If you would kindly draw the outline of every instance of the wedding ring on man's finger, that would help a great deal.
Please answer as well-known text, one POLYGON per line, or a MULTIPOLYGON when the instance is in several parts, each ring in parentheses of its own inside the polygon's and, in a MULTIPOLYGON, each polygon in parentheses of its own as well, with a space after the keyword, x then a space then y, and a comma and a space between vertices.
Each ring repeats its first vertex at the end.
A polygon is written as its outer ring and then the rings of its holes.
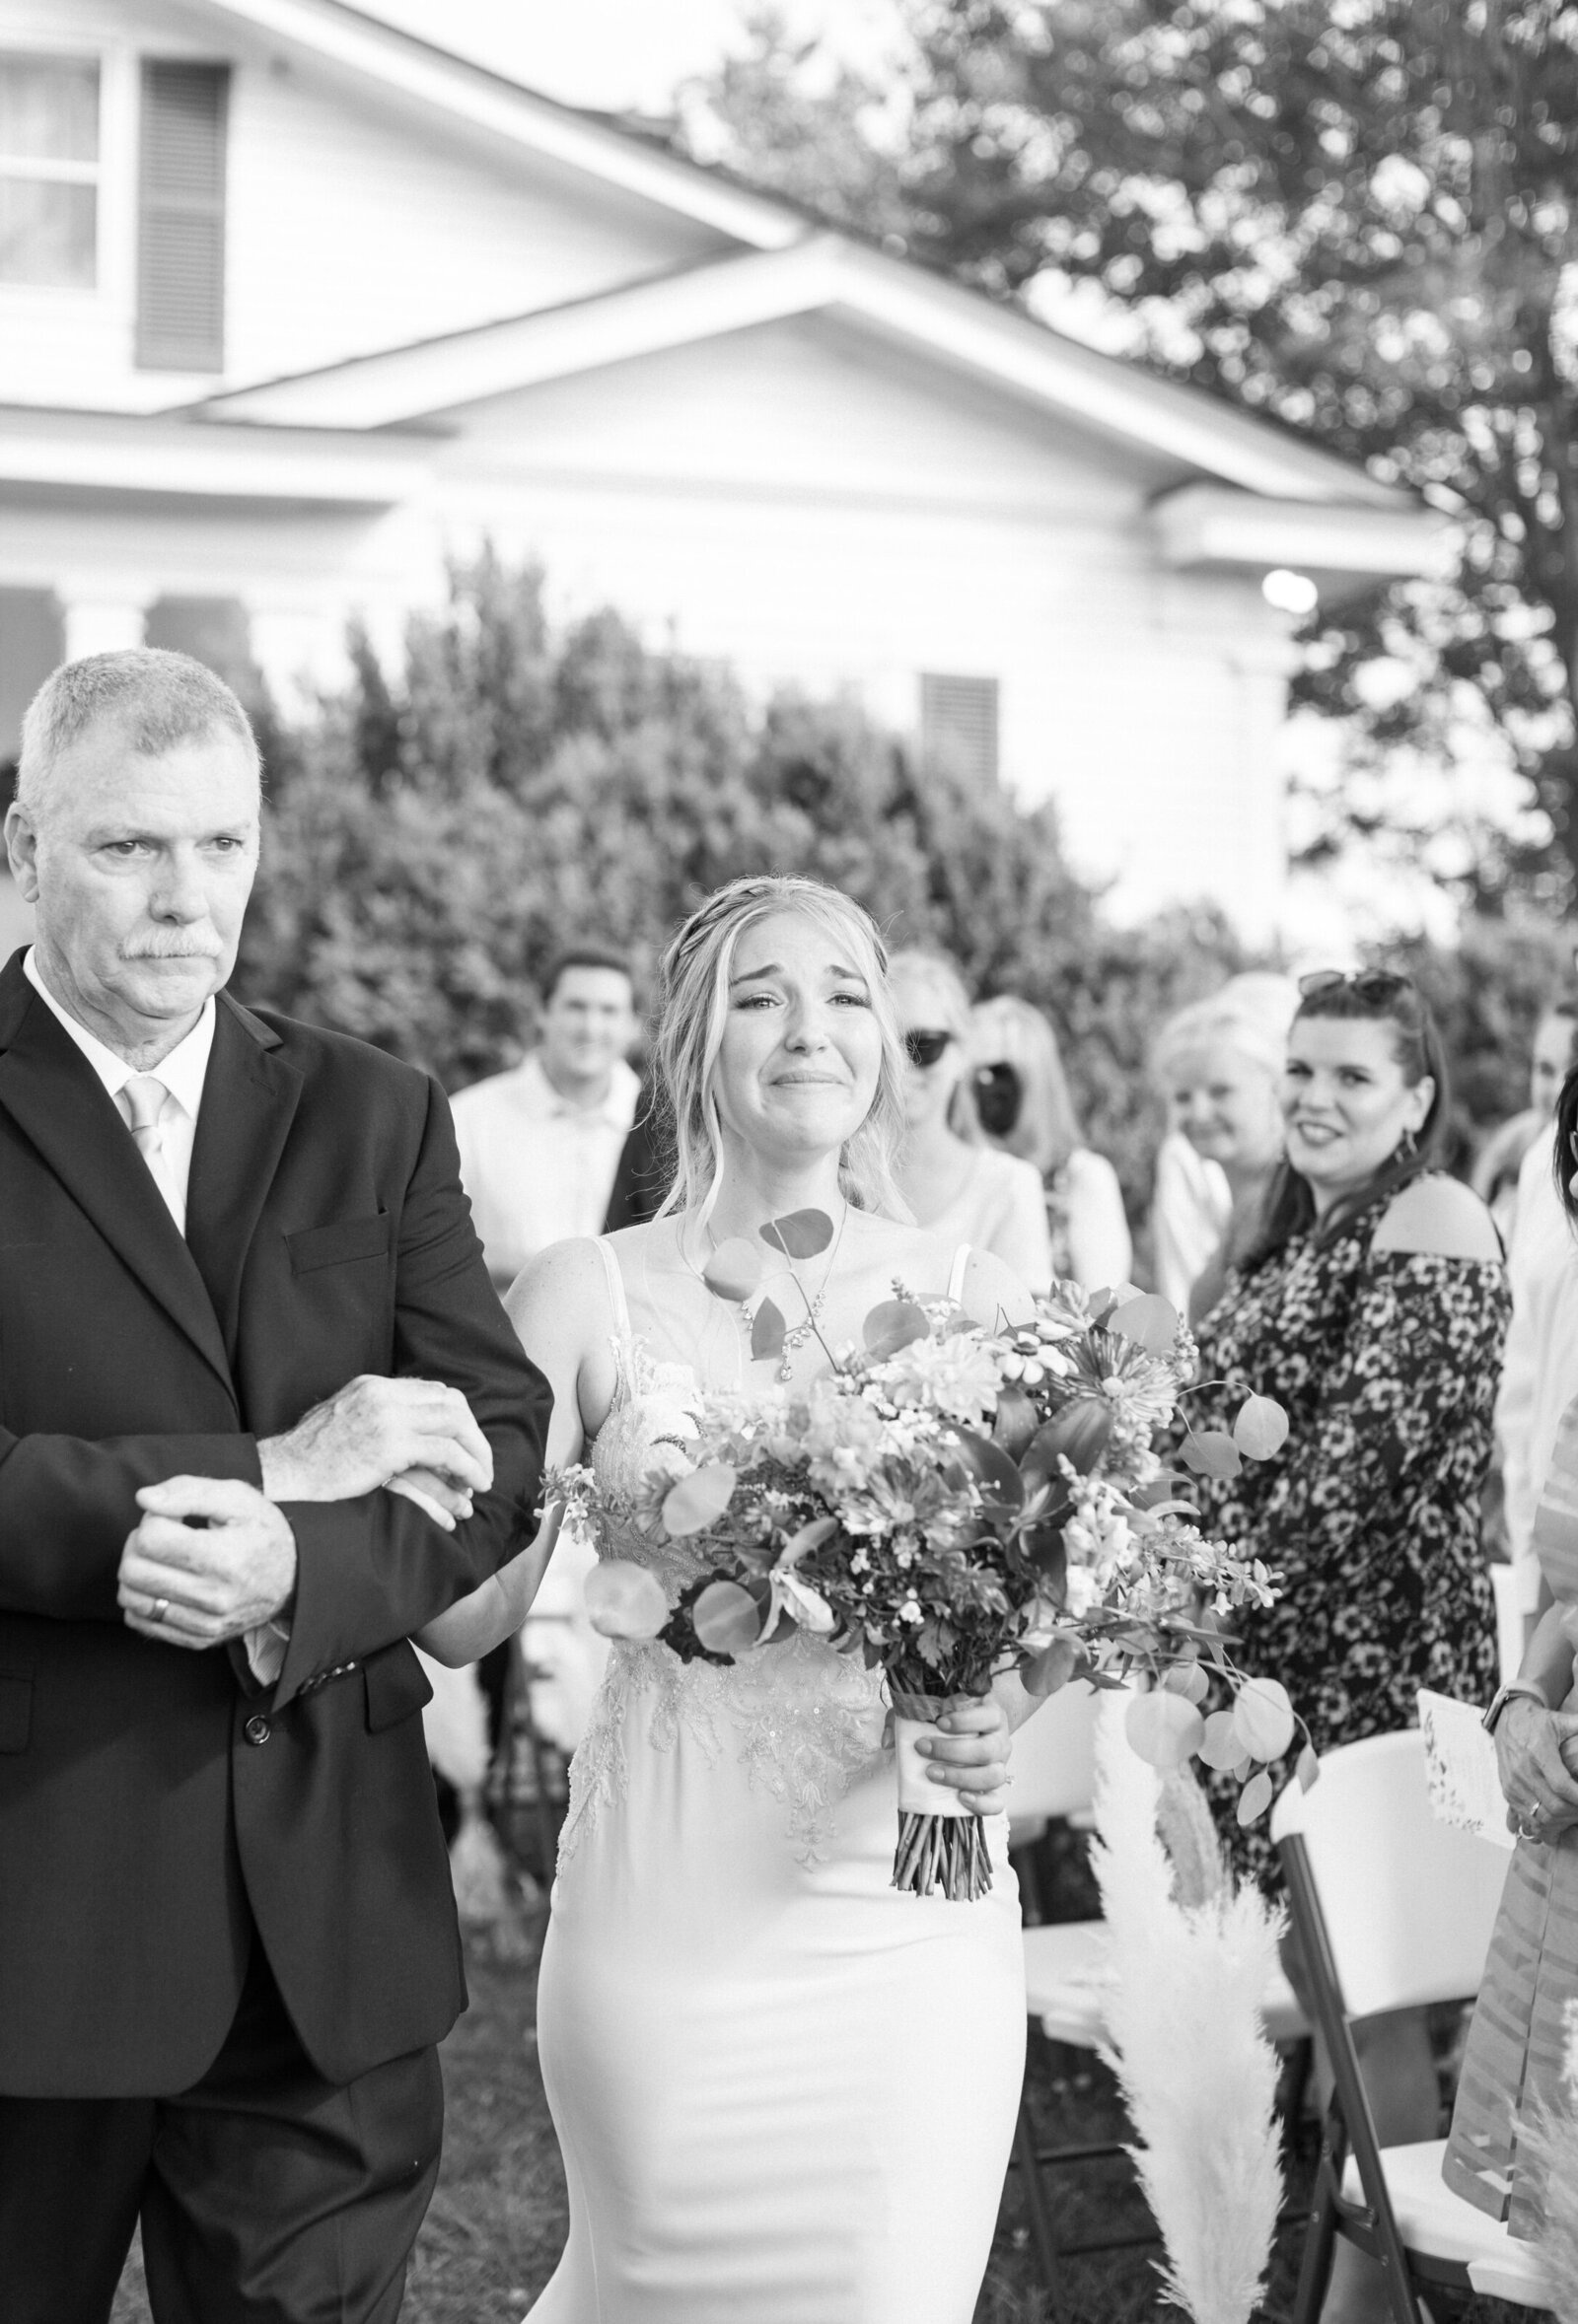
POLYGON ((151 1624, 163 1623, 169 1611, 171 1602, 168 1597, 158 1596, 151 1601, 144 1618, 151 1624))

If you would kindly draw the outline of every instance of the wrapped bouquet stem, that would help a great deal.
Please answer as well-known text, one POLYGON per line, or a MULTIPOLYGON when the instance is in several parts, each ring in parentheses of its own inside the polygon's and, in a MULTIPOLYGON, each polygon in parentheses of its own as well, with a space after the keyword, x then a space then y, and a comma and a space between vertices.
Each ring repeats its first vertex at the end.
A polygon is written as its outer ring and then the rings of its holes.
POLYGON ((991 1870, 981 1815, 973 1811, 957 1791, 930 1778, 931 1761, 916 1748, 949 1711, 973 1699, 967 1696, 942 1697, 907 1691, 891 1682, 898 1798, 898 1831, 893 1884, 898 1890, 925 1896, 939 1891, 952 1901, 974 1901, 991 1885, 991 1870))

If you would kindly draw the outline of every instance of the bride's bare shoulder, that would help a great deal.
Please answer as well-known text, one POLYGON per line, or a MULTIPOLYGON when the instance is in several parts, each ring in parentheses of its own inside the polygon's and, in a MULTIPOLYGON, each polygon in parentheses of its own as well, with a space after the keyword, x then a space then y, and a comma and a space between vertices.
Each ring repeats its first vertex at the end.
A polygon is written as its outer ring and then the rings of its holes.
POLYGON ((507 1311, 520 1331, 524 1324, 539 1324, 545 1316, 571 1323, 582 1319, 593 1329, 606 1329, 610 1301, 606 1263, 595 1239, 577 1236, 551 1244, 529 1260, 504 1299, 507 1311))

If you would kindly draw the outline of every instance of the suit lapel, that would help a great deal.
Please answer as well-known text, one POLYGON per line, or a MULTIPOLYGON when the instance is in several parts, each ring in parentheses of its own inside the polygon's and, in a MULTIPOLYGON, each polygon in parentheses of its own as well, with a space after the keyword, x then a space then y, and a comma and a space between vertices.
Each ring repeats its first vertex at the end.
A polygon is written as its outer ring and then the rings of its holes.
POLYGON ((147 1291, 199 1350, 228 1387, 232 1384, 224 1341, 201 1274, 114 1105, 93 1069, 24 977, 19 951, 0 977, 0 1104, 5 1107, 54 1175, 147 1291))
POLYGON ((279 1036, 222 993, 218 999, 214 1040, 195 1136, 187 1203, 187 1240, 206 1287, 232 1364, 238 1344, 241 1282, 246 1260, 291 1126, 303 1087, 301 1074, 279 1054, 279 1036))

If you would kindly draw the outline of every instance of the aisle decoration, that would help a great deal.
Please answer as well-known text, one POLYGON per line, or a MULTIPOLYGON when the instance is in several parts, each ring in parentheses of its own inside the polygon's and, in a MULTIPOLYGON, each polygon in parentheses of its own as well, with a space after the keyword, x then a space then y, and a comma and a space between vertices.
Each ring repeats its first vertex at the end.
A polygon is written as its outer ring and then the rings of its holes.
POLYGON ((1026 1324, 985 1330, 952 1301, 895 1290, 866 1316, 860 1345, 830 1349, 795 1264, 829 1247, 832 1225, 821 1211, 800 1211, 717 1248, 704 1273, 713 1295, 738 1304, 756 1359, 777 1360, 792 1341, 816 1335, 831 1369, 806 1386, 698 1395, 673 1415, 673 1434, 636 1499, 611 1499, 584 1466, 555 1480, 573 1522, 612 1516, 661 1543, 686 1541, 700 1569, 674 1604, 651 1570, 632 1560, 605 1561, 588 1580, 591 1620, 609 1636, 660 1641, 680 1656, 726 1662, 807 1631, 884 1670, 894 1711, 901 1793, 896 1886, 973 1899, 991 1884, 982 1820, 928 1775, 916 1739, 954 1704, 983 1697, 997 1673, 1017 1668, 1031 1692, 1045 1696, 1076 1673, 1109 1688, 1141 1673, 1157 1683, 1128 1707, 1133 1748, 1164 1769, 1195 1755, 1240 1777, 1245 1821, 1270 1802, 1268 1764, 1287 1752, 1299 1724, 1282 1688, 1237 1670, 1222 1626, 1241 1608, 1272 1603, 1278 1577, 1199 1529, 1187 1473, 1232 1474, 1242 1459, 1273 1457, 1287 1434, 1280 1407, 1251 1396, 1231 1433, 1190 1431, 1180 1410, 1197 1370, 1193 1342, 1173 1309, 1158 1298, 1056 1286, 1026 1324), (759 1291, 768 1249, 786 1264, 806 1308, 794 1325, 759 1291), (1160 1448, 1176 1437, 1178 1470, 1160 1448))
POLYGON ((1258 2010, 1276 1966, 1281 1921, 1252 1883, 1235 1889, 1202 1804, 1193 1816, 1166 1792, 1194 1788, 1187 1771, 1164 1781, 1119 1739, 1116 1720, 1103 1715, 1097 1732, 1096 1839, 1091 1853, 1109 1934, 1112 1980, 1106 2015, 1112 2062, 1139 2141, 1130 2155, 1166 2247, 1163 2293, 1197 2324, 1248 2324, 1263 2289, 1283 2188, 1275 2098, 1278 2065, 1258 2010), (1189 1878, 1162 1842, 1171 1803, 1173 1825, 1187 1830, 1189 1878))

